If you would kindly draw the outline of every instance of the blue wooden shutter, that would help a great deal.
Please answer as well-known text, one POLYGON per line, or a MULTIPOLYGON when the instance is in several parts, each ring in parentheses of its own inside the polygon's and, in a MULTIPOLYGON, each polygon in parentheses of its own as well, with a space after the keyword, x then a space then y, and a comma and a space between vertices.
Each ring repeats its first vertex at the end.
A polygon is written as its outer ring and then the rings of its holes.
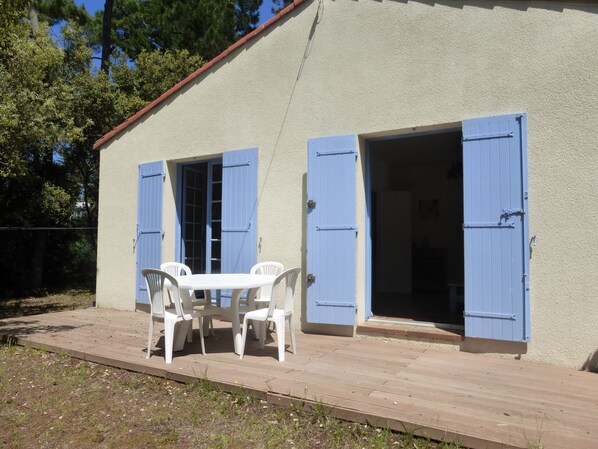
MULTIPOLYGON (((258 153, 257 148, 243 150, 231 151, 223 153, 222 220, 221 272, 226 273, 249 273, 251 268, 256 262, 257 238, 257 172, 258 153)), ((222 306, 229 306, 230 292, 222 292, 221 302, 222 306)))
POLYGON ((163 200, 164 166, 162 161, 139 164, 138 185, 137 218, 137 236, 135 249, 136 253, 136 301, 142 303, 149 303, 146 285, 141 273, 142 268, 159 268, 162 256, 162 241, 163 233, 162 222, 163 200))
POLYGON ((466 120, 463 124, 464 241, 465 249, 465 335, 471 337, 515 341, 530 341, 529 290, 529 265, 527 179, 527 123, 525 113, 466 120))
POLYGON ((308 176, 307 185, 308 199, 316 203, 308 207, 307 226, 307 273, 315 276, 315 281, 307 283, 307 321, 313 323, 353 325, 355 318, 356 225, 356 186, 355 181, 356 139, 355 135, 345 135, 310 139, 308 143, 308 176))

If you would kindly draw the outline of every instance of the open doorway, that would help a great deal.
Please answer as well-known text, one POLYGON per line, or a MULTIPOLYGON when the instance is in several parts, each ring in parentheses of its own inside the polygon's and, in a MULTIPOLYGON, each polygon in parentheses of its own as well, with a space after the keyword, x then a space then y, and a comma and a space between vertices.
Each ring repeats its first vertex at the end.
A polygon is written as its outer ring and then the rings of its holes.
POLYGON ((371 265, 372 280, 371 303, 373 315, 409 321, 463 326, 464 251, 462 226, 463 220, 463 179, 461 129, 369 141, 372 256, 371 265))

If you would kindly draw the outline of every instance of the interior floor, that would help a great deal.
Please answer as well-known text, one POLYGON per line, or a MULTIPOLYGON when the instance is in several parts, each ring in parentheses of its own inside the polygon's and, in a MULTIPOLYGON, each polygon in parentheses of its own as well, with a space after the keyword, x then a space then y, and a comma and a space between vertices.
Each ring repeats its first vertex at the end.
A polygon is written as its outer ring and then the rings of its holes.
POLYGON ((417 292, 409 294, 378 294, 374 302, 372 311, 375 316, 391 317, 405 321, 412 321, 429 322, 441 324, 463 325, 463 302, 457 302, 454 310, 451 310, 448 293, 438 292, 417 292))

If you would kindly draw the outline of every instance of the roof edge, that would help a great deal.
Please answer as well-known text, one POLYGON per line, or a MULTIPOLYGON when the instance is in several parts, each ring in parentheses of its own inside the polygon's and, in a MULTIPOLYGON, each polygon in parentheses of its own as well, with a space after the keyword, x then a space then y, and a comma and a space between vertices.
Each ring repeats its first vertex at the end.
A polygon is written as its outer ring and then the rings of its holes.
POLYGON ((94 151, 98 149, 138 120, 195 79, 236 50, 244 45, 250 40, 269 27, 303 3, 311 0, 295 0, 274 16, 251 32, 234 43, 218 55, 185 78, 123 122, 118 125, 95 142, 93 146, 94 151))

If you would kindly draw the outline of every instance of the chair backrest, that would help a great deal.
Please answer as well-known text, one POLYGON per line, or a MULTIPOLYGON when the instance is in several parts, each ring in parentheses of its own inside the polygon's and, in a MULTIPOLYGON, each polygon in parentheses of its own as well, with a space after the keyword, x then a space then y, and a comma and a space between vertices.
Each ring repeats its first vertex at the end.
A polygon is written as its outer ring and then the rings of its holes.
POLYGON ((173 276, 193 275, 191 270, 190 267, 182 263, 176 262, 166 262, 161 264, 160 269, 164 271, 173 276))
POLYGON ((140 270, 145 279, 150 302, 151 313, 153 317, 164 318, 166 304, 165 302, 164 291, 167 290, 171 301, 174 304, 177 315, 182 317, 184 313, 184 309, 192 309, 191 305, 183 305, 179 291, 178 283, 175 277, 168 273, 161 270, 148 268, 140 270))
POLYGON ((293 309, 294 294, 297 278, 302 269, 298 268, 294 268, 287 270, 277 276, 272 286, 272 294, 267 316, 271 317, 276 307, 277 300, 281 294, 283 294, 284 300, 283 308, 285 312, 285 314, 292 313, 293 309), (281 286, 284 280, 284 290, 281 292, 281 286))
POLYGON ((250 273, 251 274, 273 275, 278 276, 283 272, 284 268, 282 264, 278 262, 269 261, 265 262, 261 262, 256 264, 251 268, 250 273))
MULTIPOLYGON (((278 262, 269 261, 265 262, 261 262, 256 264, 251 268, 250 273, 251 274, 273 275, 276 276, 280 275, 284 269, 283 265, 278 262)), ((258 298, 267 299, 271 298, 272 290, 272 286, 265 286, 260 289, 258 298)))

